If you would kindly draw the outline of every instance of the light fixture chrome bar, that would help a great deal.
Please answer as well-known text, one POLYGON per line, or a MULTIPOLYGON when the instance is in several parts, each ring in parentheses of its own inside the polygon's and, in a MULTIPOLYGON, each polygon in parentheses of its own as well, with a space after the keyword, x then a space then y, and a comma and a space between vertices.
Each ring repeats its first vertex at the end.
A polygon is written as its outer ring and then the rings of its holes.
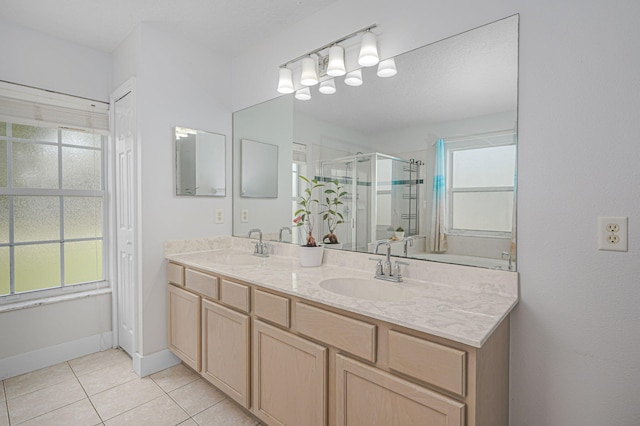
POLYGON ((377 28, 377 24, 373 24, 363 28, 340 38, 324 45, 314 50, 288 61, 279 67, 285 67, 304 58, 314 54, 318 54, 322 51, 329 48, 334 45, 340 43, 344 41, 352 38, 360 34, 371 30, 372 29, 377 28))

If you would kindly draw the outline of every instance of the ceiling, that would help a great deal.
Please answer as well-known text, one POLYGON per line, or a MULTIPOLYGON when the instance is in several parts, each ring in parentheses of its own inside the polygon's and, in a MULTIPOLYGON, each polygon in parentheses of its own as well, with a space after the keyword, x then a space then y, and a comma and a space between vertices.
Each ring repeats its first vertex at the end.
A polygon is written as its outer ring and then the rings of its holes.
POLYGON ((261 40, 294 24, 299 20, 322 9, 337 0, 44 0, 0 0, 0 22, 4 21, 20 25, 71 42, 109 53, 114 51, 123 40, 142 22, 153 23, 162 29, 188 40, 195 41, 213 51, 231 56, 239 54, 261 40))

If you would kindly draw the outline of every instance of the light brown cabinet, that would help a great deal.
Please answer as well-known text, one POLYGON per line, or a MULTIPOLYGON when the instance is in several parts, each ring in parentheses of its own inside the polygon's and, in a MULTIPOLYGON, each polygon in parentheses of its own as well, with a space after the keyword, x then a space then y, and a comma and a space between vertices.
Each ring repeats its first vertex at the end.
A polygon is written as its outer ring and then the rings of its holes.
POLYGON ((319 426, 327 424, 327 372, 328 352, 327 348, 256 320, 254 324, 253 370, 254 374, 253 389, 254 414, 269 425, 292 425, 319 426))
POLYGON ((188 365, 268 425, 405 425, 416 424, 457 426, 508 426, 509 317, 501 323, 480 349, 474 347, 269 289, 170 263, 169 308, 169 348, 188 365))
POLYGON ((200 372, 200 346, 201 342, 200 331, 200 311, 201 297, 195 294, 172 285, 168 285, 168 347, 175 354, 186 364, 195 370, 200 372))
POLYGON ((406 425, 455 426, 465 426, 465 404, 372 367, 338 354, 336 360, 336 426, 364 425, 371 426, 406 425))

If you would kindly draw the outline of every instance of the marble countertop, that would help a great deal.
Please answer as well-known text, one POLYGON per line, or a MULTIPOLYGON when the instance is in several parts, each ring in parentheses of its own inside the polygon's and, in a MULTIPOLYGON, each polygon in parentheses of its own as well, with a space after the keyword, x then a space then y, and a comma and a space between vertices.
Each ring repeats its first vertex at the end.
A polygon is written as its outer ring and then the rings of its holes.
MULTIPOLYGON (((250 250, 233 247, 227 247, 186 253, 166 253, 166 259, 179 263, 299 297, 448 339, 480 348, 492 333, 518 302, 517 273, 507 272, 509 280, 515 279, 515 290, 500 291, 503 287, 492 285, 489 281, 493 275, 486 273, 484 269, 448 265, 455 271, 459 268, 469 268, 468 274, 477 273, 481 277, 477 285, 464 286, 422 279, 406 278, 402 283, 384 282, 390 286, 401 286, 408 289, 414 296, 410 300, 394 301, 370 300, 345 296, 326 290, 319 285, 324 279, 345 277, 372 279, 375 265, 364 256, 366 268, 352 268, 329 263, 334 255, 325 252, 325 262, 321 267, 304 268, 299 265, 299 260, 296 256, 273 255, 267 258, 255 258, 256 265, 230 264, 234 253, 246 258, 250 250)), ((355 259, 362 259, 362 254, 349 252, 349 256, 358 255, 355 259)), ((495 275, 499 282, 504 275, 495 275)), ((422 275, 429 277, 429 270, 422 275)), ((457 274, 449 271, 449 276, 457 274)))

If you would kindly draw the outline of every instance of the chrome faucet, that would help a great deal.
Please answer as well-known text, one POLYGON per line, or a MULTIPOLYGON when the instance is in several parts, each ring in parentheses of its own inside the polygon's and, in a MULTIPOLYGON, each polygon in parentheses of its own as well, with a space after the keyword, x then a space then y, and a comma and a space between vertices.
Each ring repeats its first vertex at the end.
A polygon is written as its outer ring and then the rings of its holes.
POLYGON ((501 253, 501 258, 503 259, 507 259, 508 261, 508 270, 511 271, 512 269, 512 256, 510 252, 506 252, 506 251, 501 253))
POLYGON ((262 238, 262 231, 257 228, 253 228, 248 233, 249 239, 254 232, 259 232, 259 242, 255 244, 253 255, 261 257, 269 257, 269 246, 267 243, 263 243, 262 238))
POLYGON ((403 241, 404 245, 404 257, 408 257, 408 243, 410 247, 413 247, 413 243, 414 239, 410 236, 406 236, 403 241))
POLYGON ((285 232, 285 230, 289 232, 290 236, 292 236, 292 232, 290 227, 281 227, 279 233, 278 243, 283 241, 282 236, 284 230, 285 232))
POLYGON ((375 242, 374 254, 378 254, 379 247, 384 244, 387 248, 386 259, 384 262, 378 258, 370 258, 370 260, 377 260, 376 271, 374 278, 395 282, 401 282, 403 281, 400 269, 400 265, 406 265, 409 263, 396 261, 392 269, 390 256, 391 254, 391 243, 387 240, 380 240, 375 242))

